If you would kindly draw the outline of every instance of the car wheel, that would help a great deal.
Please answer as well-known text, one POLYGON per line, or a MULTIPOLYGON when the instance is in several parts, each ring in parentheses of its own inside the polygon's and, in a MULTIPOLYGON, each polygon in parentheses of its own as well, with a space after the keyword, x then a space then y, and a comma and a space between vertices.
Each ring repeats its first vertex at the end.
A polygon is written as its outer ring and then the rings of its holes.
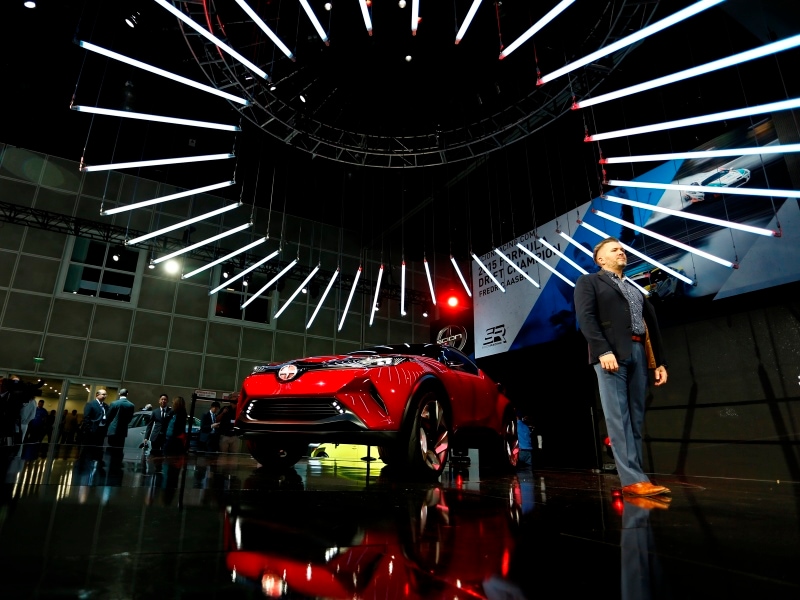
POLYGON ((503 433, 502 437, 503 447, 503 454, 505 459, 504 466, 512 469, 516 467, 518 463, 520 449, 519 444, 516 415, 511 411, 506 411, 503 423, 503 433))
POLYGON ((450 446, 451 428, 449 412, 448 408, 435 392, 429 391, 423 393, 416 403, 413 420, 408 435, 407 457, 409 470, 414 473, 433 476, 438 476, 444 471, 450 446))
POLYGON ((249 452, 258 463, 264 467, 272 469, 278 469, 291 467, 302 457, 307 445, 304 443, 287 443, 283 444, 261 440, 255 440, 251 439, 245 441, 249 452))

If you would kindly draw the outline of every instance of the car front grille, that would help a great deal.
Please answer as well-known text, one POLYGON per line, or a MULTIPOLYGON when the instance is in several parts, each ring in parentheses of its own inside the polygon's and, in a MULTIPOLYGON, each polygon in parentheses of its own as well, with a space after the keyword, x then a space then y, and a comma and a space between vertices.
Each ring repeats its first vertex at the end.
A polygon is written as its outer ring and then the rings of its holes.
POLYGON ((311 422, 323 420, 339 416, 338 412, 332 405, 333 400, 310 398, 294 398, 290 400, 253 399, 246 413, 250 420, 272 422, 311 422))

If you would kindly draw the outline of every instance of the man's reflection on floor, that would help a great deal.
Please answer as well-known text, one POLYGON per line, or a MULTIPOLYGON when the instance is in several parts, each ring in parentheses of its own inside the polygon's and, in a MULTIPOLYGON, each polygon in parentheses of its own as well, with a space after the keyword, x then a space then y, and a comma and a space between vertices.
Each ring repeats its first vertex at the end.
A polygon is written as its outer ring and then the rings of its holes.
POLYGON ((624 499, 621 538, 621 596, 623 600, 651 600, 670 597, 665 587, 656 550, 650 518, 653 511, 662 511, 668 509, 670 500, 669 496, 647 497, 626 497, 624 499))

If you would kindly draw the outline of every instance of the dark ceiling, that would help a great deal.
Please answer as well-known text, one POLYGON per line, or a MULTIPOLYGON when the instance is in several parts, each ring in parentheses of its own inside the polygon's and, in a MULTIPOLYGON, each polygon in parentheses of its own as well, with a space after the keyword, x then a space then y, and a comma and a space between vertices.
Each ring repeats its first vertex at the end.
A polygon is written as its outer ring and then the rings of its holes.
MULTIPOLYGON (((773 101, 798 95, 795 54, 706 76, 584 111, 566 111, 554 106, 549 125, 483 156, 427 167, 380 168, 330 161, 278 140, 241 115, 228 102, 82 50, 72 41, 82 38, 199 81, 208 81, 195 59, 205 60, 192 36, 187 41, 176 19, 153 1, 39 0, 36 10, 24 9, 21 0, 4 2, 6 51, 1 58, 6 91, 0 100, 0 141, 91 164, 234 151, 238 159, 205 166, 180 166, 143 169, 138 175, 187 187, 205 185, 235 175, 241 186, 226 192, 232 198, 350 229, 371 257, 400 247, 412 260, 431 253, 478 254, 574 208, 601 193, 598 151, 617 154, 687 150, 725 129, 726 123, 619 140, 605 149, 582 141, 585 134, 773 101), (242 123, 238 134, 80 114, 68 109, 74 93, 76 103, 229 123, 242 123), (122 19, 136 10, 141 13, 139 26, 131 30, 122 19)), ((250 0, 295 51, 296 63, 281 56, 231 0, 210 5, 215 32, 223 27, 238 49, 262 65, 276 83, 275 100, 297 107, 298 118, 324 121, 344 129, 397 136, 452 130, 515 106, 535 90, 536 65, 544 74, 594 49, 621 3, 581 0, 505 61, 497 60, 501 41, 507 45, 556 2, 536 3, 520 0, 484 1, 462 44, 453 45, 454 31, 471 1, 444 3, 423 0, 418 36, 410 36, 410 5, 400 10, 396 0, 373 0, 374 35, 367 36, 356 0, 333 2, 333 11, 325 12, 320 1, 310 1, 331 33, 331 46, 322 45, 295 0, 250 0), (305 108, 298 104, 301 91, 309 97, 305 108)), ((797 8, 779 0, 730 0, 640 44, 610 73, 611 59, 575 72, 575 87, 599 73, 606 78, 597 91, 607 91, 713 60, 800 31, 797 8)), ((637 3, 655 10, 654 21, 692 3, 672 1, 637 3)), ((618 168, 613 176, 635 176, 653 165, 618 168)), ((202 10, 205 4, 192 1, 191 10, 202 10)))

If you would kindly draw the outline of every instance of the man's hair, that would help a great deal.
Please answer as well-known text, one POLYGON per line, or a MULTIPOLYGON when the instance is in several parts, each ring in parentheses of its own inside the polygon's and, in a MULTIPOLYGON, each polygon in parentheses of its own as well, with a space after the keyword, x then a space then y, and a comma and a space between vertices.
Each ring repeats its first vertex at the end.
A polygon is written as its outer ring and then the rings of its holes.
POLYGON ((163 393, 159 395, 159 401, 161 397, 163 397, 167 398, 167 401, 169 401, 169 395, 165 393, 163 393))
POLYGON ((123 388, 119 390, 118 396, 120 397, 125 396, 126 398, 128 394, 128 390, 125 388, 123 388))
POLYGON ((217 401, 213 401, 210 406, 211 408, 215 407, 219 408, 220 407, 220 403, 217 401))
POLYGON ((618 239, 614 237, 607 237, 599 242, 598 244, 594 246, 593 253, 593 257, 596 264, 597 260, 598 253, 604 245, 611 243, 619 243, 618 239))

